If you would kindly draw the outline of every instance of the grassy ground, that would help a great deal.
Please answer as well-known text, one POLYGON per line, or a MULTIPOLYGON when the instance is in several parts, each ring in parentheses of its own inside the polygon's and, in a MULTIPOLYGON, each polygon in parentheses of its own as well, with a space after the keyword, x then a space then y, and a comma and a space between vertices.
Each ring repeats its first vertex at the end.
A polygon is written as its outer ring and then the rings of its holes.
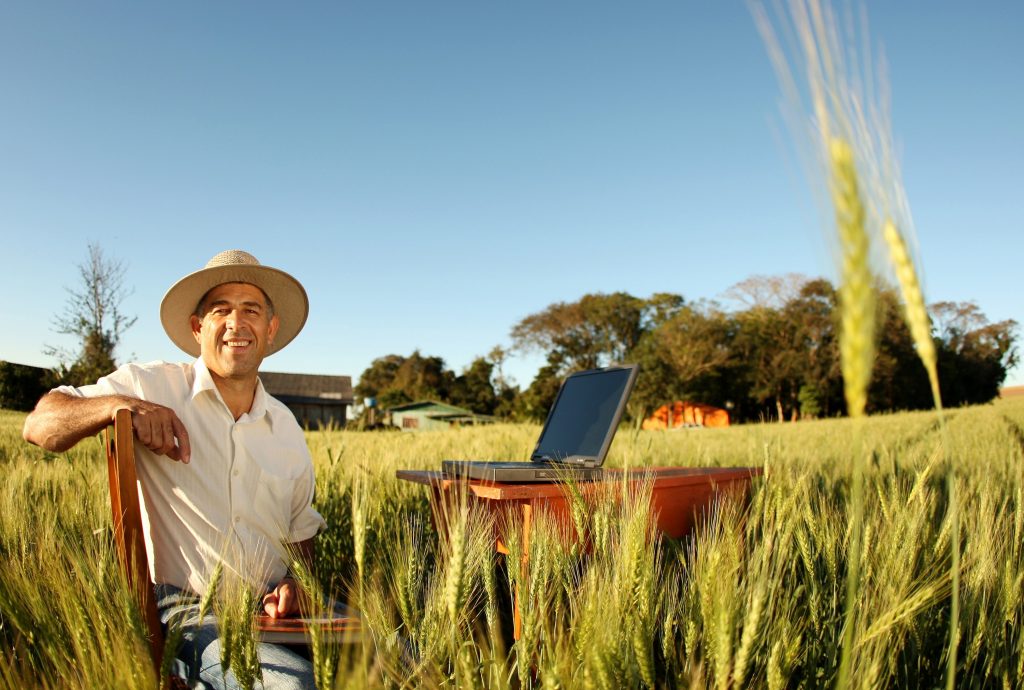
MULTIPOLYGON (((649 532, 644 494, 576 506, 573 528, 594 545, 586 555, 542 515, 530 545, 530 571, 508 568, 492 553, 491 526, 468 505, 453 506, 443 537, 433 532, 425 488, 395 480, 395 469, 437 468, 444 457, 528 457, 538 428, 514 425, 422 433, 313 432, 307 436, 318 474, 317 506, 330 525, 320 539, 317 574, 322 586, 350 599, 362 610, 369 633, 364 644, 337 650, 321 644, 313 649, 321 687, 731 687, 809 688, 835 685, 843 633, 846 560, 851 538, 848 500, 855 462, 866 468, 864 528, 851 677, 859 688, 942 686, 949 634, 951 532, 946 510, 946 475, 951 462, 957 479, 961 532, 960 618, 957 687, 1024 687, 1024 496, 1024 398, 954 411, 947 417, 949 447, 945 449, 934 412, 873 417, 860 426, 841 420, 664 433, 621 429, 610 452, 609 465, 765 466, 748 508, 726 501, 692 539, 670 543, 649 532), (508 638, 508 589, 517 583, 523 593, 524 635, 515 645, 508 638)), ((92 439, 66 454, 52 455, 20 441, 21 414, 0 411, 0 685, 7 687, 155 687, 139 618, 113 558, 102 447, 92 439)), ((513 559, 523 547, 509 531, 513 559)))

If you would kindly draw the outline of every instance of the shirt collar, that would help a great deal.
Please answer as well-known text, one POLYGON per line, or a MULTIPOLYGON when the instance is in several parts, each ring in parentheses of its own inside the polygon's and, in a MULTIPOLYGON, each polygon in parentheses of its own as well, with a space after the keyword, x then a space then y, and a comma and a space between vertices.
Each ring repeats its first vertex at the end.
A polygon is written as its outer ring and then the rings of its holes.
POLYGON ((200 356, 193 365, 194 377, 192 388, 192 398, 194 399, 201 393, 205 391, 212 391, 216 397, 220 397, 214 381, 203 359, 200 356))
MULTIPOLYGON (((223 399, 203 359, 199 357, 193 365, 195 375, 192 387, 192 400, 205 391, 209 391, 213 396, 223 404, 223 399)), ((267 395, 261 380, 257 379, 256 389, 252 405, 249 412, 243 414, 238 421, 257 421, 265 416, 268 422, 272 422, 272 416, 268 414, 267 401, 267 395)))
POLYGON ((272 418, 268 413, 266 401, 267 395, 263 385, 261 379, 257 378, 256 388, 252 405, 248 415, 251 420, 255 420, 260 418, 266 416, 268 422, 272 422, 272 418))

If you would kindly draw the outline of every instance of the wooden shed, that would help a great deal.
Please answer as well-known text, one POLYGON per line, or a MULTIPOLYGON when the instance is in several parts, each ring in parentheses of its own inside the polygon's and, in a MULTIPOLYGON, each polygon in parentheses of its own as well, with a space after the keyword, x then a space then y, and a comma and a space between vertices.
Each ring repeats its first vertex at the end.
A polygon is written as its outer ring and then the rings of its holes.
POLYGON ((493 423, 494 417, 478 414, 467 409, 435 401, 419 401, 394 407, 387 409, 390 416, 391 424, 405 431, 445 429, 452 426, 493 423))
POLYGON ((342 376, 265 372, 260 372, 259 376, 267 392, 287 406, 295 416, 299 424, 305 428, 344 427, 346 422, 348 409, 354 403, 351 376, 342 376))

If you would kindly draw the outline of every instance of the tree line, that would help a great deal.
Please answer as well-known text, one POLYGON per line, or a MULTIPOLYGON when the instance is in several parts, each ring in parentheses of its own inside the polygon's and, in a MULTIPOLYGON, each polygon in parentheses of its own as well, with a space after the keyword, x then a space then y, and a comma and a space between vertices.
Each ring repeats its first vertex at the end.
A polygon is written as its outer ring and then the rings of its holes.
MULTIPOLYGON (((627 411, 634 418, 646 415, 661 405, 675 400, 697 401, 726 408, 736 421, 781 420, 837 416, 845 414, 837 335, 837 294, 829 280, 791 276, 753 277, 731 288, 725 295, 732 307, 713 301, 688 301, 676 293, 657 293, 644 299, 625 292, 587 294, 574 302, 558 302, 514 324, 510 351, 498 348, 474 360, 460 375, 447 368, 442 359, 415 352, 408 357, 393 354, 376 359, 362 375, 354 392, 360 401, 373 397, 381 409, 426 398, 505 418, 543 420, 563 378, 571 372, 622 362, 637 362, 641 371, 627 411), (547 362, 525 389, 510 383, 501 370, 511 352, 541 352, 547 362)), ((1009 369, 1018 362, 1016 321, 990 322, 974 302, 941 302, 930 305, 944 406, 984 403, 996 397, 1009 369)), ((885 285, 878 287, 878 349, 867 403, 871 412, 923 409, 933 406, 929 384, 902 316, 897 292, 885 285)))
MULTIPOLYGON (((516 420, 543 420, 564 377, 575 371, 622 362, 638 362, 641 371, 627 411, 632 418, 645 416, 662 404, 681 399, 727 408, 735 421, 778 420, 835 416, 845 414, 837 336, 837 293, 830 281, 792 275, 751 277, 725 292, 728 307, 714 301, 689 301, 675 293, 656 293, 644 299, 625 292, 587 294, 574 302, 558 302, 522 319, 511 328, 511 348, 496 347, 457 374, 439 357, 421 354, 380 356, 361 374, 355 393, 359 403, 374 398, 380 409, 426 399, 450 403, 478 413, 516 420), (502 370, 510 354, 540 351, 546 363, 525 389, 511 382, 502 370)), ((119 306, 130 291, 124 286, 125 266, 91 243, 87 261, 77 266, 81 285, 69 289, 64 312, 53 318, 55 331, 77 337, 78 351, 45 348, 62 363, 52 372, 5 363, 0 368, 0 406, 28 409, 50 385, 91 383, 115 368, 114 350, 135 318, 124 315, 119 306)), ((929 305, 944 406, 987 402, 997 396, 1008 370, 1018 363, 1017 324, 1011 320, 991 323, 974 302, 941 302, 929 305)), ((886 285, 878 286, 878 344, 868 402, 870 412, 923 409, 933 405, 928 381, 903 318, 897 292, 886 285)))

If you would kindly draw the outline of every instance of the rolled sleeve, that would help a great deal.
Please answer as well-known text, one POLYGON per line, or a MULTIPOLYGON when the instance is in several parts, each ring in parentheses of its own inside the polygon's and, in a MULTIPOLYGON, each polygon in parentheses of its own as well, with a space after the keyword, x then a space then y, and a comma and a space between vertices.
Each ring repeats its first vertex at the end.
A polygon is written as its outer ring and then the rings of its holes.
POLYGON ((137 385, 138 381, 133 365, 129 364, 121 367, 114 372, 101 378, 94 384, 77 387, 66 385, 59 386, 51 391, 72 397, 85 398, 91 398, 112 395, 125 395, 135 397, 140 397, 137 385))

